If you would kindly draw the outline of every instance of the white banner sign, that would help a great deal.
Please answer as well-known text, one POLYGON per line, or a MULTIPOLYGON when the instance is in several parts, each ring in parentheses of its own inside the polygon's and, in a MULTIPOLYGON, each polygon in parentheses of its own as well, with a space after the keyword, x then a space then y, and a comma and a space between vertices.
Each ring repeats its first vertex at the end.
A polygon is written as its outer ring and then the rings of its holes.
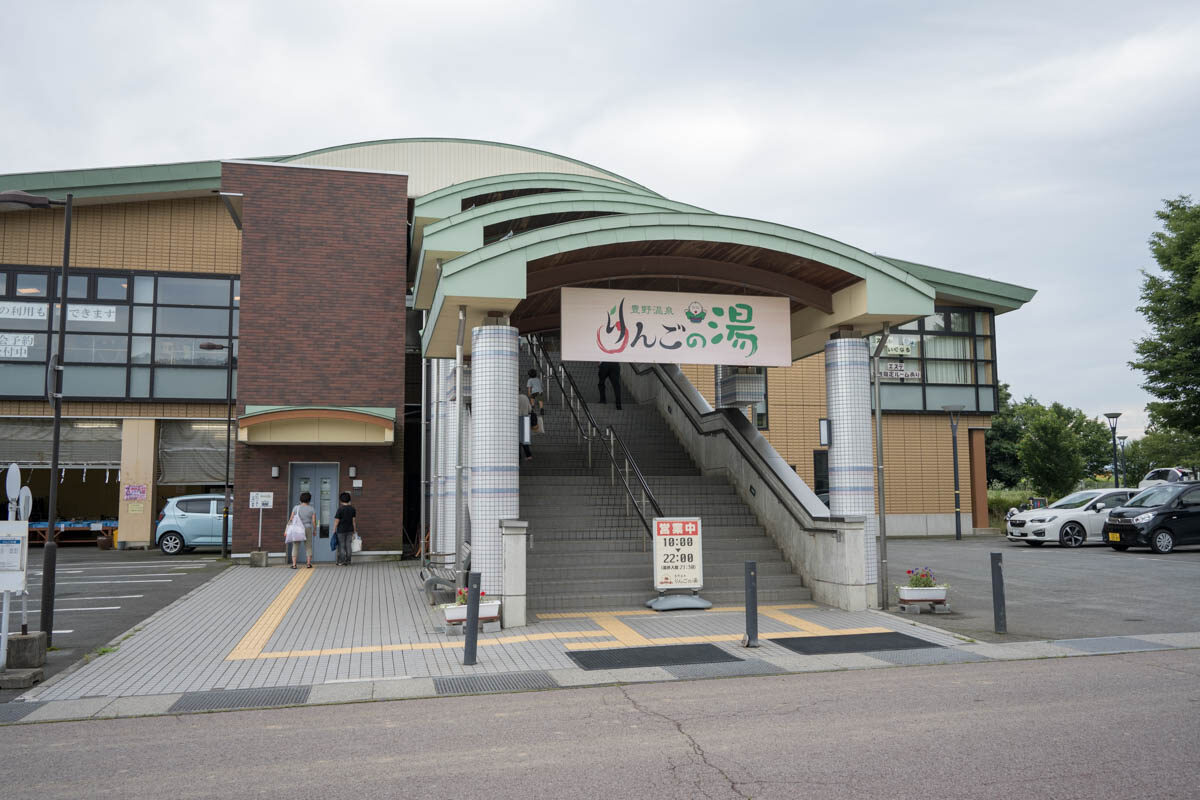
POLYGON ((106 322, 116 322, 116 306, 83 305, 77 304, 71 305, 67 306, 67 316, 69 321, 106 322))
POLYGON ((620 290, 562 288, 561 296, 562 359, 568 361, 715 364, 742 366, 787 366, 791 365, 790 311, 788 298, 620 290))
POLYGON ((47 304, 43 303, 9 302, 0 302, 0 319, 47 320, 47 304))
POLYGON ((702 543, 701 538, 701 521, 698 517, 654 518, 654 588, 659 591, 678 588, 698 590, 703 587, 702 543))
POLYGON ((913 379, 920 380, 922 374, 920 370, 912 370, 906 369, 904 362, 887 362, 885 366, 880 368, 879 373, 879 378, 890 379, 913 379))
MULTIPOLYGON (((68 304, 67 315, 69 321, 102 322, 117 322, 117 306, 108 306, 84 304, 68 304)), ((0 319, 47 320, 48 304, 44 303, 0 302, 0 319)))

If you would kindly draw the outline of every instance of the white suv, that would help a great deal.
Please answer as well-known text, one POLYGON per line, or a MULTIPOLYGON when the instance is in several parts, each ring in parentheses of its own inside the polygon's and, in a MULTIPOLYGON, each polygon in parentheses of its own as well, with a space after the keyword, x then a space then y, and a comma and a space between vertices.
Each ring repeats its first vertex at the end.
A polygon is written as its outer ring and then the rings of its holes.
POLYGON ((1144 489, 1152 486, 1183 481, 1194 480, 1194 473, 1189 469, 1180 467, 1154 469, 1147 474, 1138 485, 1138 489, 1144 489))

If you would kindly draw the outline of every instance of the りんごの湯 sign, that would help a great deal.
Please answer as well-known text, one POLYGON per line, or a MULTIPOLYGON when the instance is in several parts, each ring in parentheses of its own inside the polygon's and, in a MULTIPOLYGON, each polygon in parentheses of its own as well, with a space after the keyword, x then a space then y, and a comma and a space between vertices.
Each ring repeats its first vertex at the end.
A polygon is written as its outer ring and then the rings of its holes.
POLYGON ((787 366, 791 364, 790 317, 788 298, 738 295, 721 295, 623 290, 563 288, 561 294, 562 360, 733 365, 738 366, 787 366))

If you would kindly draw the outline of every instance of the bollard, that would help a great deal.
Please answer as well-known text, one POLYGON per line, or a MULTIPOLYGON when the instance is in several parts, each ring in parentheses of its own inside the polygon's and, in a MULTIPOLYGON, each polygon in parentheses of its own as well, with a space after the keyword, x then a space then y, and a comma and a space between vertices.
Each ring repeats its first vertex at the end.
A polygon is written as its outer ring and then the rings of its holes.
POLYGON ((467 615, 465 623, 464 665, 476 665, 476 660, 479 619, 479 608, 481 577, 481 572, 469 572, 468 577, 468 586, 467 615))
POLYGON ((1002 553, 994 551, 991 555, 991 564, 994 616, 994 629, 997 634, 1007 634, 1004 582, 1002 563, 1002 553))
POLYGON ((745 561, 745 599, 746 633, 742 640, 742 646, 747 647, 759 647, 757 619, 758 615, 757 598, 757 566, 755 561, 745 561))

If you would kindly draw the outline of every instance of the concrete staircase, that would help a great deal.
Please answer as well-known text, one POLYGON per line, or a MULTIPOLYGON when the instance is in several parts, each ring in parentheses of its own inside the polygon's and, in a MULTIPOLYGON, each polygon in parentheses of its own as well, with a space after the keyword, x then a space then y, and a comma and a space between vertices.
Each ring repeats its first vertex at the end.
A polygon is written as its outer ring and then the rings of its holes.
MULTIPOLYGON (((579 442, 570 412, 561 405, 556 385, 545 415, 547 433, 533 434, 533 460, 521 460, 521 518, 528 520, 532 543, 528 558, 528 603, 533 612, 635 608, 654 596, 650 541, 635 512, 628 510, 622 485, 610 483, 610 465, 599 442, 593 443, 593 468, 587 466, 585 444, 579 442)), ((697 514, 703 519, 705 586, 700 595, 718 605, 741 605, 744 601, 744 560, 757 560, 760 603, 806 602, 812 596, 726 480, 719 477, 704 477, 653 406, 639 406, 625 393, 622 411, 599 403, 595 364, 574 363, 567 366, 602 430, 611 423, 632 453, 666 516, 697 514)), ((522 352, 522 386, 532 363, 527 352, 522 352)))

